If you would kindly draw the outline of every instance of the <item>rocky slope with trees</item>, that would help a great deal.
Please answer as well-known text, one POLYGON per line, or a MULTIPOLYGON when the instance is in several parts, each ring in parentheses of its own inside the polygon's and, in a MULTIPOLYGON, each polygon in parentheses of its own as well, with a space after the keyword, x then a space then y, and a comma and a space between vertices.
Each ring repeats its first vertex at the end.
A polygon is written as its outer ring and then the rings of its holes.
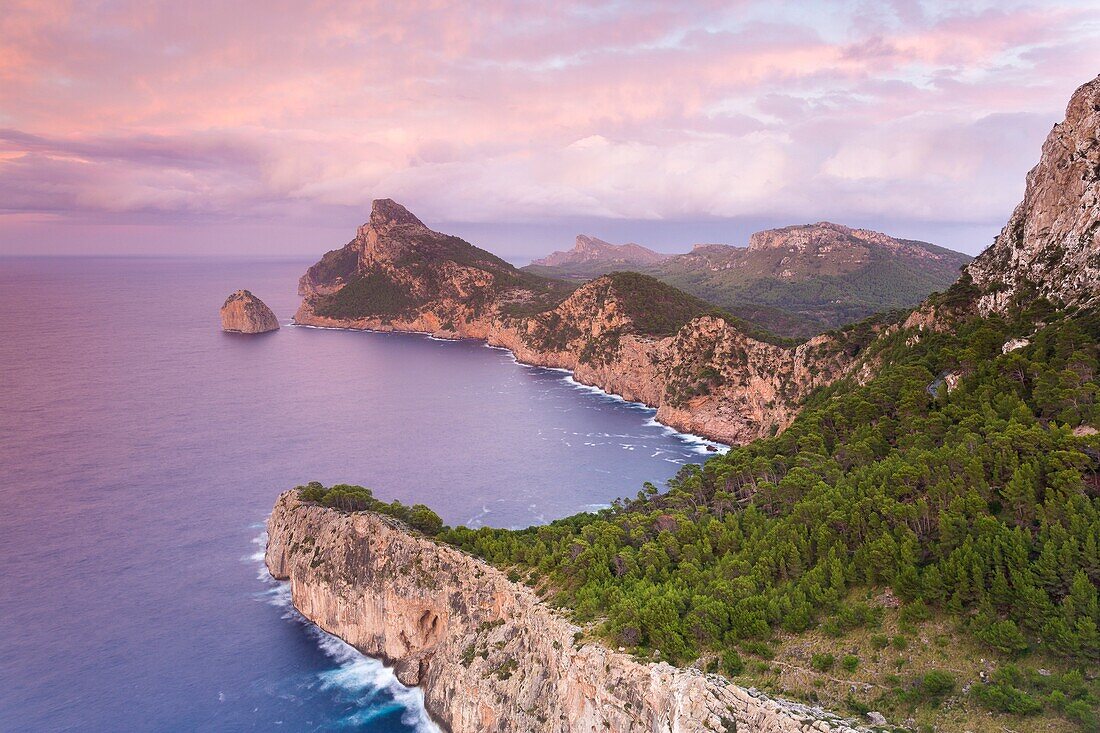
POLYGON ((775 337, 649 276, 624 272, 604 275, 579 287, 524 272, 461 239, 432 231, 403 207, 390 200, 375 201, 370 219, 344 248, 328 253, 302 277, 299 288, 304 300, 294 319, 299 325, 424 332, 447 338, 475 338, 510 349, 524 363, 572 370, 579 381, 657 408, 659 421, 725 443, 742 443, 783 429, 793 418, 803 397, 840 376, 854 363, 862 343, 884 326, 876 323, 816 337, 798 345, 775 337))
POLYGON ((583 639, 582 629, 541 601, 530 588, 506 578, 503 572, 458 550, 450 549, 412 531, 409 526, 377 512, 350 513, 336 509, 359 491, 315 485, 281 495, 270 518, 265 562, 275 578, 289 581, 295 607, 318 626, 391 665, 402 683, 422 686, 427 713, 451 733, 505 733, 511 731, 607 731, 614 733, 641 731, 800 733, 851 733, 854 724, 812 706, 776 699, 734 685, 720 676, 643 661, 583 639), (326 501, 333 490, 343 495, 338 501, 326 501), (303 501, 303 494, 318 501, 303 501))

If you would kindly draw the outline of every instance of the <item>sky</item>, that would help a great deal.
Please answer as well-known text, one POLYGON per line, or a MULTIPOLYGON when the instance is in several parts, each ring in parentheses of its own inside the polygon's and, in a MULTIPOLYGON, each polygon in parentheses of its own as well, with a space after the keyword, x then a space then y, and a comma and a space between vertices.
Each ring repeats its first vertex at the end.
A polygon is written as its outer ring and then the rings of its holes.
POLYGON ((827 220, 930 241, 973 254, 988 246, 1022 196, 1026 172, 1037 162, 1042 142, 1075 88, 1100 73, 1100 0, 1033 2, 919 2, 915 0, 668 2, 444 2, 241 0, 236 2, 0 0, 0 254, 118 254, 312 257, 346 243, 377 197, 394 198, 438 230, 454 233, 518 262, 569 246, 578 232, 680 252, 699 242, 744 243, 757 228, 827 220))

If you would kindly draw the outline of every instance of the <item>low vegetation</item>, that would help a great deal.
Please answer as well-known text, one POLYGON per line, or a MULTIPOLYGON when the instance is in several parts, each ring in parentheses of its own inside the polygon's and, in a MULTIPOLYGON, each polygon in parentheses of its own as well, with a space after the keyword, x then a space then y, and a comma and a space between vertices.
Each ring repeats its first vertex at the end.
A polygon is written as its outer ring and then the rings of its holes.
POLYGON ((371 511, 393 517, 404 522, 414 529, 428 535, 437 535, 443 527, 442 519, 432 510, 423 504, 406 505, 397 500, 387 503, 375 498, 371 490, 357 485, 337 484, 327 488, 319 482, 314 481, 302 486, 297 487, 302 500, 347 512, 371 511))
POLYGON ((397 282, 386 273, 380 270, 375 270, 353 278, 343 287, 334 293, 316 298, 314 305, 314 312, 325 317, 337 319, 355 319, 371 316, 395 317, 408 313, 421 303, 412 297, 407 286, 397 282))

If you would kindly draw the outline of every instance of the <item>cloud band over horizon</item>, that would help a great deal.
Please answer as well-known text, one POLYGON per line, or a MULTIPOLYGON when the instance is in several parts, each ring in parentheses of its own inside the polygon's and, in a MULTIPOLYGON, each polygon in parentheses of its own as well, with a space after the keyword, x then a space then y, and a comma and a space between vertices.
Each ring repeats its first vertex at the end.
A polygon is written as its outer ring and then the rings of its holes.
POLYGON ((252 227, 269 229, 354 228, 376 196, 398 199, 428 222, 465 222, 473 232, 512 223, 529 229, 578 222, 607 222, 607 230, 682 222, 686 233, 737 219, 791 223, 824 219, 936 234, 942 243, 975 252, 970 233, 998 230, 1023 192, 1024 174, 1038 159, 1040 144, 1074 89, 1100 72, 1100 9, 1097 2, 1014 3, 880 2, 703 2, 265 3, 9 2, 0 15, 0 253, 53 251, 74 225, 103 231, 86 239, 86 251, 161 252, 164 246, 186 250, 185 234, 150 244, 148 228, 252 227))

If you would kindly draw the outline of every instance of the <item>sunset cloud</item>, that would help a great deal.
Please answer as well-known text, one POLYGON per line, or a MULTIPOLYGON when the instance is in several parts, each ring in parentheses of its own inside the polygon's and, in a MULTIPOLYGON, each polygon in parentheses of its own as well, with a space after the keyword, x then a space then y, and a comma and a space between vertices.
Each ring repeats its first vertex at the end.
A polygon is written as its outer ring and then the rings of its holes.
POLYGON ((851 2, 792 3, 786 10, 768 2, 583 2, 223 3, 71 2, 8 2, 0 20, 0 248, 13 248, 6 227, 16 221, 24 251, 28 220, 39 216, 50 225, 137 221, 201 227, 243 221, 302 226, 356 222, 376 196, 402 199, 429 221, 504 223, 584 218, 655 221, 769 217, 798 221, 825 217, 856 224, 870 219, 993 227, 1009 215, 1048 126, 1059 118, 1073 88, 1100 73, 1100 10, 1094 2, 1025 3, 851 2))

